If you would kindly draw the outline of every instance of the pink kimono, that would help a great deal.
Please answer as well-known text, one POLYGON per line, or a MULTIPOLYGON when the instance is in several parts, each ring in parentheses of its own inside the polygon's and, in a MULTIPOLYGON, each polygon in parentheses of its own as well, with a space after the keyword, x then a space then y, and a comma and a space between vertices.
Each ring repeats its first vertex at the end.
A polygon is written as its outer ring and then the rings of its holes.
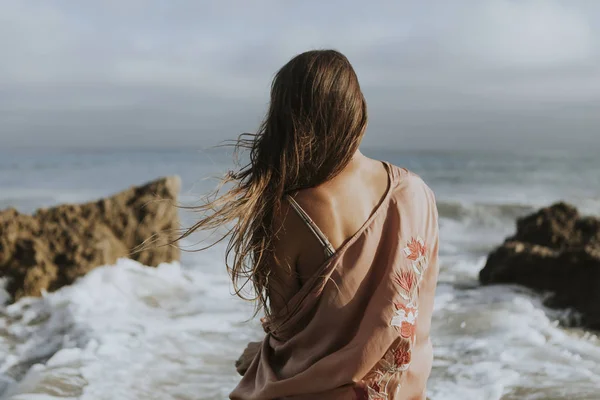
MULTIPOLYGON (((316 274, 289 301, 286 315, 278 315, 265 323, 266 336, 257 355, 239 384, 230 395, 230 400, 291 399, 297 400, 312 399, 332 400, 337 399, 425 399, 425 390, 432 363, 432 350, 429 335, 438 270, 438 223, 434 194, 417 175, 385 162, 390 177, 388 189, 381 203, 359 230, 327 259, 316 274)), ((313 231, 322 235, 315 225, 313 231)), ((308 217, 307 224, 313 224, 308 217)))

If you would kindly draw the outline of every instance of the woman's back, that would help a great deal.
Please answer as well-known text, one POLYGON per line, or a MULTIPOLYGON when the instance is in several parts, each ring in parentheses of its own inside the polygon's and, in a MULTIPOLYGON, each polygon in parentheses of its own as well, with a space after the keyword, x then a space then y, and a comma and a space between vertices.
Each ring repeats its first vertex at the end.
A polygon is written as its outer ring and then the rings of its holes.
MULTIPOLYGON (((334 250, 339 248, 361 228, 380 204, 389 186, 389 175, 386 165, 380 161, 370 159, 357 152, 355 157, 341 173, 331 180, 317 187, 301 190, 293 194, 293 198, 325 236, 334 250)), ((285 255, 296 260, 296 266, 300 285, 311 277, 327 258, 322 244, 291 205, 288 201, 280 216, 283 227, 279 240, 283 242, 292 242, 297 245, 285 245, 285 251, 292 252, 285 255)))
MULTIPOLYGON (((279 308, 265 324, 267 335, 258 354, 240 384, 232 394, 232 399, 269 399, 282 398, 305 399, 420 399, 424 397, 425 384, 431 368, 431 350, 429 332, 437 270, 437 215, 432 193, 419 177, 385 162, 386 187, 374 207, 356 229, 336 243, 334 254, 327 257, 325 249, 306 226, 317 222, 300 218, 298 222, 290 222, 280 240, 285 243, 296 240, 294 233, 303 230, 298 246, 283 245, 287 249, 305 249, 305 260, 315 260, 316 264, 305 264, 305 276, 291 289, 287 288, 285 301, 278 302, 279 308)), ((303 253, 280 255, 300 265, 303 253)), ((327 209, 321 211, 321 219, 327 220, 327 209)), ((347 192, 349 206, 354 194, 347 192)), ((343 229, 331 226, 332 233, 343 229)), ((354 187, 355 192, 368 190, 354 187)), ((367 204, 369 195, 362 197, 367 204)), ((293 267, 282 271, 295 271, 293 267)))

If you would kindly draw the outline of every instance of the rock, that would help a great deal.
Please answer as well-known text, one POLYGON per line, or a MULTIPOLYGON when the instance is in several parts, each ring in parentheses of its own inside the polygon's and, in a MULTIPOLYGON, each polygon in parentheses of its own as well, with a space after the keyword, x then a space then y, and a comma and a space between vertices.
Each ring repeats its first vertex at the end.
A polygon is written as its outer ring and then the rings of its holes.
POLYGON ((180 188, 180 178, 168 177, 137 187, 133 187, 111 197, 80 205, 68 204, 46 209, 40 209, 32 216, 18 213, 15 209, 8 209, 0 212, 0 277, 8 277, 7 290, 15 301, 24 296, 38 296, 44 291, 52 291, 69 284, 95 267, 115 263, 118 258, 128 257, 150 266, 179 259, 180 251, 176 246, 165 245, 180 228, 178 210, 175 205, 180 188), (148 239, 152 239, 152 244, 137 248, 148 239))
POLYGON ((517 233, 489 255, 486 264, 479 274, 481 284, 519 284, 536 290, 554 293, 547 301, 548 306, 559 308, 573 308, 581 313, 583 317, 582 324, 593 329, 600 329, 600 219, 589 217, 580 217, 575 207, 564 203, 559 203, 518 220, 517 225, 517 233))
POLYGON ((517 221, 517 234, 510 240, 541 245, 553 248, 562 248, 567 246, 576 240, 574 232, 575 224, 579 217, 578 211, 572 206, 565 203, 558 203, 552 206, 542 209, 531 215, 522 218, 517 221))

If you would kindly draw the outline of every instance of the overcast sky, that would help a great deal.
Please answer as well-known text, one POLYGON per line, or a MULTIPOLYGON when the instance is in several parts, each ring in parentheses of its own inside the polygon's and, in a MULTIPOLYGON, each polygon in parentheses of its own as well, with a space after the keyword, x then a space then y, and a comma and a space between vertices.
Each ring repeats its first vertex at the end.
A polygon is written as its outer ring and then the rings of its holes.
POLYGON ((364 144, 369 147, 424 148, 490 148, 600 147, 600 1, 570 0, 375 1, 191 0, 106 0, 98 1, 38 0, 3 0, 0 5, 0 146, 113 147, 202 147, 256 128, 267 106, 269 84, 276 70, 296 54, 313 48, 334 48, 346 54, 356 69, 369 106, 370 122, 364 144))

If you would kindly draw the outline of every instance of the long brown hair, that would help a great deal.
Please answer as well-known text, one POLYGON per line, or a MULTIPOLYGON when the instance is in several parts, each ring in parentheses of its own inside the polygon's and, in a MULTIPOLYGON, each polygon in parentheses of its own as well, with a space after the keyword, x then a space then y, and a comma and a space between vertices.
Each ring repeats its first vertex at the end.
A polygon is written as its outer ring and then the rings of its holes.
POLYGON ((266 261, 274 258, 273 239, 277 233, 273 218, 280 212, 284 195, 297 190, 316 186, 334 177, 346 166, 356 151, 367 125, 367 108, 357 77, 348 59, 342 54, 333 50, 313 50, 295 56, 277 72, 272 83, 269 110, 257 133, 240 135, 234 143, 236 150, 249 150, 249 163, 224 177, 221 185, 233 184, 224 194, 219 194, 219 189, 208 196, 204 205, 194 208, 205 215, 178 239, 182 239, 197 230, 214 229, 224 225, 232 226, 221 239, 230 236, 226 254, 226 263, 237 294, 244 299, 257 301, 257 313, 262 307, 269 316, 269 280, 273 263, 266 261), (245 296, 242 290, 249 281, 254 289, 254 297, 245 296), (233 252, 233 262, 227 262, 233 252))

